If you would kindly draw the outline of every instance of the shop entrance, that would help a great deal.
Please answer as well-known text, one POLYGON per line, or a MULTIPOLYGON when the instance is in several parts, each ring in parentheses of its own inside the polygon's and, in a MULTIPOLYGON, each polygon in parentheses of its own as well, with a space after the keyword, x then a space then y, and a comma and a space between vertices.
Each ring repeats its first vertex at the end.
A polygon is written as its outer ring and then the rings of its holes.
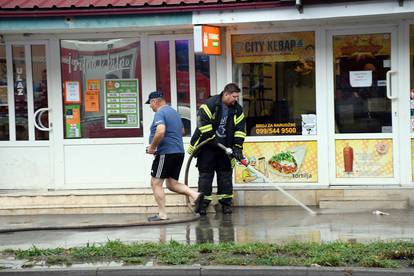
POLYGON ((398 98, 396 71, 397 66, 396 53, 396 31, 392 29, 358 32, 350 31, 332 32, 328 37, 328 81, 330 79, 329 100, 330 140, 330 182, 337 185, 364 185, 395 184, 399 183, 397 138, 398 98))
POLYGON ((0 171, 5 173, 0 174, 0 189, 46 189, 51 187, 52 183, 53 168, 51 158, 52 154, 50 140, 50 136, 52 128, 51 119, 50 98, 48 94, 49 81, 48 44, 44 42, 9 42, 4 45, 0 45, 0 138, 0 146, 2 154, 0 154, 0 171))

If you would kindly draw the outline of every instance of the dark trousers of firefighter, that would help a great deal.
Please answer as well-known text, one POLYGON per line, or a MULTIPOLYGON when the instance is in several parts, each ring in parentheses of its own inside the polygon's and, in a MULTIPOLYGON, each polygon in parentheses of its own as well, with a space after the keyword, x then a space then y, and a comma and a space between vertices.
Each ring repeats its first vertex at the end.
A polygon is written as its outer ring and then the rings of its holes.
POLYGON ((212 198, 212 184, 215 171, 217 174, 217 194, 219 203, 223 205, 230 206, 232 205, 233 192, 232 173, 232 168, 230 159, 223 150, 214 145, 205 145, 200 151, 197 156, 197 165, 199 173, 198 190, 205 195, 203 207, 207 208, 212 198))

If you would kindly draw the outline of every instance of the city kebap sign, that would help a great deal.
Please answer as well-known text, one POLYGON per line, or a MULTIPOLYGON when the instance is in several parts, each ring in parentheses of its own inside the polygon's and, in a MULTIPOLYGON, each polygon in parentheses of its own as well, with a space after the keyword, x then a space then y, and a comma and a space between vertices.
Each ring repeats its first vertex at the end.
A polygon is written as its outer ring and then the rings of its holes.
POLYGON ((233 35, 231 39, 232 47, 233 62, 238 63, 250 63, 273 62, 278 62, 295 61, 314 57, 314 47, 315 43, 314 32, 291 32, 293 33, 269 34, 233 35))
POLYGON ((194 49, 195 53, 203 54, 208 55, 221 55, 221 40, 220 27, 211 26, 203 25, 194 26, 194 49))
POLYGON ((104 82, 105 94, 105 128, 139 128, 138 95, 138 79, 106 79, 104 82))

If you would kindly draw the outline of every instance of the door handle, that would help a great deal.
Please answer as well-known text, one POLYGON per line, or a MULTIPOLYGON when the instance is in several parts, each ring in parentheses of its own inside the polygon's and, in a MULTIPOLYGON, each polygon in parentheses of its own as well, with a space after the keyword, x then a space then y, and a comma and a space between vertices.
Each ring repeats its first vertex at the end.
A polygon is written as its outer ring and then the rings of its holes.
POLYGON ((41 108, 37 110, 34 114, 34 124, 37 129, 41 131, 51 131, 52 127, 45 127, 41 121, 40 119, 44 112, 51 111, 51 108, 45 107, 46 108, 41 108))
POLYGON ((391 80, 392 74, 396 73, 396 71, 392 70, 388 70, 386 74, 386 88, 387 98, 391 100, 397 98, 397 96, 392 94, 391 80))

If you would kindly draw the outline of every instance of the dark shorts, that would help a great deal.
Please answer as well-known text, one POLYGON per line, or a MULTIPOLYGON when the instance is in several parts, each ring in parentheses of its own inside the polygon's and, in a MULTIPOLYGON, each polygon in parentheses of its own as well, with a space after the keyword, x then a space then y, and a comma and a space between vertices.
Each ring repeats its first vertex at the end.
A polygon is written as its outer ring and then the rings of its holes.
POLYGON ((175 153, 171 154, 156 155, 156 156, 153 162, 151 172, 151 176, 162 179, 171 178, 178 180, 183 162, 184 158, 184 153, 175 153))

